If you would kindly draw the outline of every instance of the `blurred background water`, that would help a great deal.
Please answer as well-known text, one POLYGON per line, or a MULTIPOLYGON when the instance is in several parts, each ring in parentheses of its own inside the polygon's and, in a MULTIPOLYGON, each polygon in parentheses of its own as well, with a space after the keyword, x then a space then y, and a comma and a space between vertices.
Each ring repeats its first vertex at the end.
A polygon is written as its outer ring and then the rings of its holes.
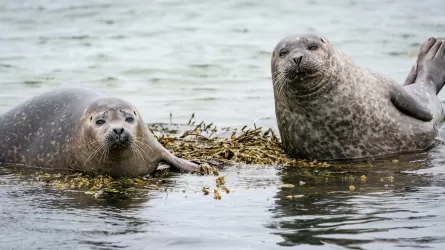
MULTIPOLYGON (((137 106, 147 122, 169 122, 171 112, 175 123, 185 123, 194 111, 198 121, 205 120, 223 126, 261 125, 268 127, 276 127, 270 71, 270 57, 275 44, 285 36, 296 33, 315 32, 322 34, 359 64, 385 74, 402 83, 413 64, 420 44, 430 36, 445 36, 444 0, 360 0, 308 0, 258 1, 248 0, 208 1, 76 0, 0 0, 0 114, 30 97, 54 87, 65 86, 82 86, 101 90, 111 95, 127 99, 137 106)), ((417 249, 421 247, 444 247, 445 241, 443 154, 444 146, 440 143, 431 153, 419 155, 415 167, 402 164, 395 171, 383 163, 366 173, 377 178, 363 189, 350 192, 347 183, 337 181, 320 187, 314 184, 299 188, 300 175, 291 170, 246 168, 228 170, 224 173, 234 191, 219 202, 201 194, 200 187, 214 182, 214 177, 175 176, 174 190, 187 190, 169 193, 153 191, 142 197, 125 200, 90 199, 86 196, 14 184, 14 176, 6 170, 0 177, 0 249, 151 249, 155 248, 174 249, 269 249, 298 244, 304 249, 417 249), (380 178, 387 175, 396 176, 394 184, 382 182, 380 178), (294 183, 298 187, 291 191, 279 187, 283 183, 294 183), (287 198, 289 193, 307 195, 302 199, 287 198)))
POLYGON ((0 111, 4 111, 35 94, 56 86, 83 86, 100 89, 110 94, 131 100, 142 112, 147 122, 168 122, 170 112, 175 123, 186 122, 193 111, 202 119, 229 126, 250 124, 257 122, 271 126, 275 124, 272 90, 270 76, 270 57, 275 44, 289 34, 308 32, 320 32, 360 64, 388 75, 402 82, 416 58, 407 56, 418 49, 420 43, 429 36, 443 34, 445 27, 443 16, 445 5, 441 0, 415 1, 315 1, 204 1, 153 1, 131 0, 122 1, 98 0, 81 1, 58 0, 1 0, 0 5, 0 73, 2 91, 0 95, 0 111))

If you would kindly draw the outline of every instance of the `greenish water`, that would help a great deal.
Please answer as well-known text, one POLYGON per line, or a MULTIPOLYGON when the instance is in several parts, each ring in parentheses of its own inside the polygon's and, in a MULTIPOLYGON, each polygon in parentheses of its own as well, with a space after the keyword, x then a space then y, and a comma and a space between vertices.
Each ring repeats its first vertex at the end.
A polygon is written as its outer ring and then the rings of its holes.
MULTIPOLYGON (((0 112, 4 112, 25 99, 56 86, 82 86, 99 89, 111 95, 128 99, 138 107, 147 123, 169 122, 171 112, 175 123, 185 123, 194 111, 198 121, 203 119, 224 126, 258 125, 276 128, 270 72, 270 55, 276 43, 282 38, 292 33, 319 32, 360 64, 388 75, 402 82, 416 59, 408 55, 415 52, 423 40, 432 35, 445 36, 443 13, 445 5, 443 0, 345 1, 312 0, 306 1, 176 1, 131 1, 0 0, 0 112)), ((262 168, 243 166, 223 169, 231 194, 222 194, 222 200, 215 200, 201 192, 203 185, 214 186, 215 177, 201 177, 182 174, 168 178, 172 191, 150 191, 138 196, 125 199, 95 198, 84 194, 17 183, 18 177, 0 167, 0 249, 271 249, 297 245, 302 249, 396 249, 443 248, 445 244, 445 197, 444 144, 440 140, 431 152, 402 158, 397 164, 390 161, 374 163, 372 168, 361 170, 369 179, 364 185, 356 178, 353 183, 356 189, 350 192, 349 173, 340 173, 325 183, 318 183, 304 179, 299 171, 274 167, 262 168), (283 183, 294 184, 294 188, 281 187, 283 183), (394 176, 393 183, 380 178, 394 176), (299 186, 302 179, 307 184, 299 186)))

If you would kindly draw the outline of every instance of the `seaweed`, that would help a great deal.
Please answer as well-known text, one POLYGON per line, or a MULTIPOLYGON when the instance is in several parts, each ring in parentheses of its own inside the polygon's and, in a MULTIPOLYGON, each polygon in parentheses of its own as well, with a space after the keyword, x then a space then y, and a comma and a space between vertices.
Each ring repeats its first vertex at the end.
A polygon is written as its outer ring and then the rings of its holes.
POLYGON ((127 194, 141 190, 160 190, 159 185, 164 184, 165 180, 154 178, 143 177, 131 178, 125 178, 115 179, 109 176, 85 172, 83 173, 65 174, 57 173, 53 174, 41 172, 37 172, 34 176, 27 180, 31 183, 36 181, 42 183, 47 187, 59 189, 79 190, 83 191, 87 194, 91 194, 98 198, 99 195, 120 194, 127 194))
MULTIPOLYGON (((219 176, 218 169, 224 166, 234 166, 238 164, 246 164, 250 166, 288 166, 301 167, 302 175, 324 180, 329 174, 324 173, 318 173, 318 169, 332 166, 326 162, 295 160, 288 157, 282 148, 280 140, 272 129, 265 129, 258 127, 249 128, 245 126, 240 129, 225 128, 219 129, 212 123, 208 124, 203 121, 196 125, 193 114, 188 123, 189 129, 183 131, 179 128, 171 128, 157 124, 148 126, 160 143, 174 154, 179 157, 193 161, 199 164, 199 168, 192 173, 196 175, 208 175, 219 176), (311 171, 303 170, 309 166, 311 171)), ((46 183, 47 186, 60 189, 80 189, 87 193, 96 196, 106 194, 127 194, 142 189, 160 190, 159 185, 163 182, 162 178, 169 177, 173 172, 167 168, 162 168, 153 175, 142 177, 113 179, 112 177, 89 173, 61 174, 38 173, 34 180, 46 183)), ((221 200, 221 191, 229 195, 230 191, 226 186, 224 176, 216 178, 216 187, 213 191, 215 200, 221 200)), ((202 192, 206 195, 210 195, 210 187, 203 187, 202 192)), ((300 185, 304 185, 303 181, 300 185)))
MULTIPOLYGON (((287 156, 282 147, 281 142, 272 129, 264 129, 261 127, 248 128, 245 126, 239 130, 227 128, 222 130, 222 134, 227 136, 213 136, 221 131, 212 123, 208 124, 202 121, 192 129, 185 131, 181 136, 175 136, 168 133, 161 133, 157 138, 160 143, 174 154, 185 159, 201 163, 206 163, 212 166, 216 166, 229 165, 239 163, 253 165, 261 165, 313 167, 329 167, 331 164, 324 162, 299 160, 291 159, 287 156)), ((190 125, 193 115, 189 123, 190 125)), ((162 131, 167 131, 163 128, 162 131)))

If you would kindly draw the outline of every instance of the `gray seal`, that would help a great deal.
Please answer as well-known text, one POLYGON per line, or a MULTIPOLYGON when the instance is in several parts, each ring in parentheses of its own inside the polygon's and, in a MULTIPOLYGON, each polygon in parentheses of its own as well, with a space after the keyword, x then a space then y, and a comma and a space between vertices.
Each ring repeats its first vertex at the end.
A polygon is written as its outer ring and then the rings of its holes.
POLYGON ((276 117, 284 149, 291 158, 308 159, 333 160, 370 158, 423 150, 432 145, 444 120, 444 109, 437 96, 445 81, 445 42, 431 37, 422 44, 416 65, 407 78, 407 82, 402 85, 383 75, 359 66, 337 49, 324 37, 316 35, 294 35, 281 40, 274 49, 271 62, 271 67, 274 93, 276 117))
POLYGON ((127 101, 117 98, 109 97, 102 93, 87 89, 77 88, 60 88, 39 95, 17 106, 0 117, 0 163, 18 165, 55 170, 67 170, 90 171, 115 177, 134 177, 149 174, 156 170, 161 160, 176 168, 187 171, 191 171, 197 168, 196 164, 176 157, 159 143, 144 122, 138 110, 127 101))

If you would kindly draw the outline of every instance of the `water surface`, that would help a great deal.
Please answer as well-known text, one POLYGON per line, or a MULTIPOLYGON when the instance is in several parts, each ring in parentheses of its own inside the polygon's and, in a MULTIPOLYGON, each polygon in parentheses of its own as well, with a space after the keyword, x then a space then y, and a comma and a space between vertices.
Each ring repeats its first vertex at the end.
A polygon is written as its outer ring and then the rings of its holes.
MULTIPOLYGON (((78 0, 0 0, 0 98, 0 113, 36 94, 57 86, 83 86, 101 90, 111 95, 128 99, 138 107, 147 122, 170 122, 185 123, 194 111, 197 119, 233 127, 256 124, 276 128, 270 72, 270 56, 275 45, 281 38, 294 33, 319 32, 361 65, 376 70, 402 82, 415 60, 415 54, 422 41, 431 35, 444 36, 445 30, 443 19, 444 0, 331 1, 327 0, 291 1, 206 1, 78 0)), ((359 170, 369 178, 365 184, 356 178, 353 183, 355 190, 350 190, 349 172, 339 173, 324 183, 305 178, 299 170, 273 167, 263 168, 244 166, 222 170, 231 193, 222 195, 222 201, 201 193, 202 186, 215 186, 215 176, 201 177, 182 174, 169 178, 171 191, 154 191, 128 198, 94 198, 80 192, 57 190, 17 182, 17 175, 1 168, 0 188, 0 249, 269 249, 298 246, 304 249, 411 249, 444 247, 445 238, 444 159, 444 146, 438 141, 438 146, 429 153, 399 159, 398 163, 387 161, 359 170), (283 183, 294 184, 294 188, 281 187, 283 183), (393 183, 383 177, 394 177, 393 183), (307 184, 299 186, 302 179, 307 184)))

